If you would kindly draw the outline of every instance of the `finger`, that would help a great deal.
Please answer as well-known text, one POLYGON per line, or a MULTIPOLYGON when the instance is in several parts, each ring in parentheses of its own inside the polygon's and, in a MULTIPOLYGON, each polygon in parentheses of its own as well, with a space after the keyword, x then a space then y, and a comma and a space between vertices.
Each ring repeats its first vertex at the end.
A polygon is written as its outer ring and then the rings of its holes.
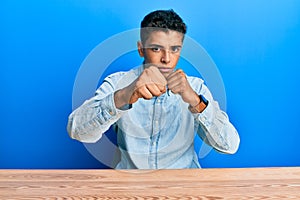
POLYGON ((165 93, 166 91, 166 85, 157 84, 157 86, 161 92, 161 93, 165 93))
POLYGON ((185 86, 187 82, 187 81, 186 77, 182 75, 179 72, 178 74, 174 75, 168 79, 168 88, 172 89, 174 87, 178 85, 181 85, 185 87, 185 86))
POLYGON ((143 86, 139 88, 138 93, 139 91, 139 96, 145 99, 151 99, 153 96, 149 90, 148 90, 146 86, 143 86))
POLYGON ((153 96, 160 96, 162 94, 160 89, 158 88, 156 84, 147 84, 146 87, 150 92, 152 95, 153 96))
POLYGON ((179 69, 173 72, 167 77, 167 81, 169 82, 170 80, 177 79, 179 77, 187 78, 186 77, 186 76, 184 72, 182 71, 184 70, 179 69))
POLYGON ((136 102, 140 97, 138 92, 136 92, 138 91, 134 92, 130 98, 129 103, 130 104, 132 104, 136 102))
POLYGON ((177 80, 174 81, 170 83, 168 83, 168 89, 170 89, 173 93, 173 89, 176 87, 178 87, 182 85, 182 82, 177 80))
POLYGON ((177 94, 181 94, 183 90, 183 87, 181 85, 177 85, 169 89, 173 92, 171 93, 177 94))

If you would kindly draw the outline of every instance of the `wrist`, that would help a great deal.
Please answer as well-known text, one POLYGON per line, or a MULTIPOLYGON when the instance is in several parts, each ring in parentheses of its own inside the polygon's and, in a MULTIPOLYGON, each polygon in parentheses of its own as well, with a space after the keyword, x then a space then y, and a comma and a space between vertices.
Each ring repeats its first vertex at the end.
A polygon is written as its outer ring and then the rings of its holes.
POLYGON ((120 109, 121 108, 126 105, 130 103, 129 102, 130 96, 129 95, 128 88, 122 88, 124 89, 117 90, 114 94, 114 99, 116 108, 120 109))
POLYGON ((201 102, 201 100, 197 93, 193 91, 194 95, 191 95, 192 97, 190 101, 188 102, 191 107, 195 107, 197 105, 201 102))
POLYGON ((204 111, 208 104, 208 102, 203 95, 199 95, 198 98, 199 99, 197 104, 190 104, 188 108, 189 108, 189 110, 193 113, 200 113, 204 111))

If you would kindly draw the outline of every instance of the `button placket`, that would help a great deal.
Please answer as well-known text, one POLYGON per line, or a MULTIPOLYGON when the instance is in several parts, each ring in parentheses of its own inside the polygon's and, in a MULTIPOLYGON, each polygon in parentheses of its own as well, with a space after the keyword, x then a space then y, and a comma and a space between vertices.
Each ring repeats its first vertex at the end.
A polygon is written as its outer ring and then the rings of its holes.
POLYGON ((157 156, 157 144, 159 136, 158 137, 160 130, 160 121, 161 113, 162 107, 161 109, 162 103, 161 105, 162 101, 160 98, 158 98, 154 101, 153 114, 153 127, 150 144, 150 151, 149 164, 151 167, 152 168, 157 168, 157 162, 156 164, 157 156))

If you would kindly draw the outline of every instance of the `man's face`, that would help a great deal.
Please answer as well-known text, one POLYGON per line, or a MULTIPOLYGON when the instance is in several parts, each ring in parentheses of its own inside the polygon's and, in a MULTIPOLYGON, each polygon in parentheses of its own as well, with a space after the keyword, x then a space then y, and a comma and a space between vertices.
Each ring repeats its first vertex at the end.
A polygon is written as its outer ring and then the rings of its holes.
POLYGON ((170 30, 167 32, 159 31, 155 31, 150 33, 148 38, 144 44, 138 41, 138 50, 141 57, 144 57, 146 66, 150 66, 153 65, 157 67, 164 76, 164 77, 168 77, 173 71, 176 66, 178 61, 180 57, 181 47, 182 49, 183 34, 179 32, 170 30))

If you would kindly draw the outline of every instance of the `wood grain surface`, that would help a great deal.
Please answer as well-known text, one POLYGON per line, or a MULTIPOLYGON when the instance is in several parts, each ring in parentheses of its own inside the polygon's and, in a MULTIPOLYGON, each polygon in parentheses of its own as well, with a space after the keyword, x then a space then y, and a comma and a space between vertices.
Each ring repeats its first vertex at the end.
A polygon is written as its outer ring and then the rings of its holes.
POLYGON ((287 167, 283 168, 242 168, 210 169, 158 170, 0 170, 0 199, 6 200, 31 199, 48 199, 46 200, 59 199, 89 200, 98 199, 207 199, 211 200, 216 199, 300 199, 300 167, 287 167))

